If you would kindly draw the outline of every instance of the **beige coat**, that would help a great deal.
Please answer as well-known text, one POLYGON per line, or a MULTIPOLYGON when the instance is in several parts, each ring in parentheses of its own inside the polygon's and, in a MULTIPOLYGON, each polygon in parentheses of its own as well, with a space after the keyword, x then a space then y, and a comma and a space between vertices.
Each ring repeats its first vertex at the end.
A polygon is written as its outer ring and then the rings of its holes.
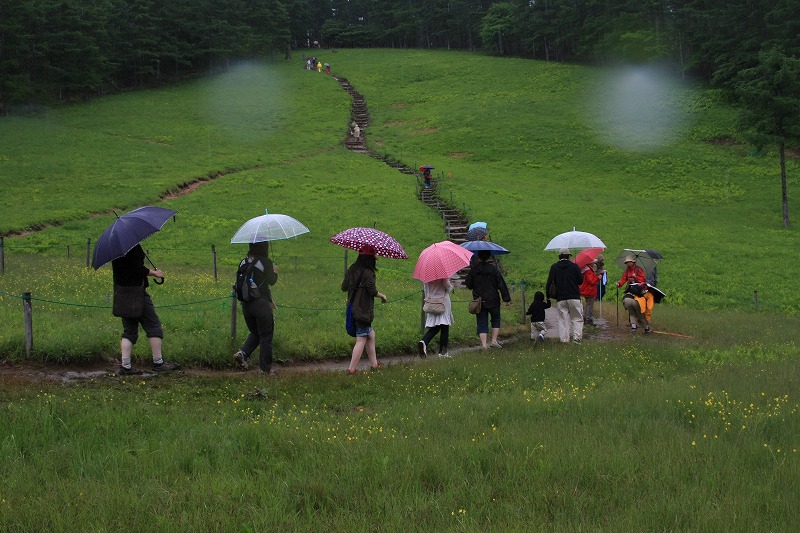
POLYGON ((439 279, 424 284, 424 298, 444 299, 445 311, 440 314, 436 314, 426 313, 426 318, 425 327, 431 327, 439 325, 451 325, 454 321, 449 293, 453 291, 453 287, 449 280, 445 279, 439 279))

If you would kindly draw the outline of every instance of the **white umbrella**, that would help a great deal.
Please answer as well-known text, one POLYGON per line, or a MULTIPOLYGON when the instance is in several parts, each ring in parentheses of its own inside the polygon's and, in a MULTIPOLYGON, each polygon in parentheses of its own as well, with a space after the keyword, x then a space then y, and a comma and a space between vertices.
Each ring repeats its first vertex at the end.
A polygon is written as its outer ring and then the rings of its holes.
POLYGON ((576 231, 574 227, 573 230, 558 235, 551 240, 544 249, 544 251, 555 251, 564 248, 576 249, 595 248, 606 248, 605 244, 596 236, 591 233, 580 231, 576 231))
POLYGON ((292 238, 310 231, 307 227, 295 219, 287 215, 279 214, 268 214, 253 218, 244 223, 235 234, 231 240, 231 244, 240 243, 254 243, 292 238))

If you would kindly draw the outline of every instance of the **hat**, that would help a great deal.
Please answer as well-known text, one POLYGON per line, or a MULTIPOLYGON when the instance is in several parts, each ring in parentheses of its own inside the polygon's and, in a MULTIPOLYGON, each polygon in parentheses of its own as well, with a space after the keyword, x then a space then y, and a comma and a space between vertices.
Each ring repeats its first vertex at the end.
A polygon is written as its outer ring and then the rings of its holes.
POLYGON ((569 248, 564 247, 559 249, 559 255, 572 255, 569 248))
POLYGON ((368 244, 364 244, 359 250, 359 254, 364 255, 372 255, 372 256, 376 255, 376 250, 372 245, 368 244))
POLYGON ((626 257, 625 255, 624 263, 633 262, 635 263, 636 261, 633 255, 627 255, 626 257))

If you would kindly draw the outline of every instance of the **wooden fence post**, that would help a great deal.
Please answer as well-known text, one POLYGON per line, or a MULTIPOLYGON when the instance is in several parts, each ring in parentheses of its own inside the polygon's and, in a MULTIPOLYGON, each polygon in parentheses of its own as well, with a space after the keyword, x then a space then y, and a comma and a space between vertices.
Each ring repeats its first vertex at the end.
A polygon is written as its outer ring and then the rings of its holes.
POLYGON ((757 312, 759 308, 758 295, 758 290, 755 290, 754 293, 754 301, 755 309, 757 312))
POLYGON ((70 259, 70 245, 67 245, 66 251, 66 255, 67 259, 70 259))
POLYGON ((0 275, 3 275, 5 270, 4 248, 4 237, 0 235, 0 275))
POLYGON ((212 244, 211 247, 212 252, 213 270, 215 284, 217 282, 218 278, 217 262, 217 258, 216 249, 214 244, 212 244))
POLYGON ((32 316, 31 292, 24 292, 22 297, 23 305, 24 322, 25 330, 25 342, 26 356, 29 357, 33 348, 32 316))
POLYGON ((522 322, 524 323, 526 319, 526 310, 527 310, 526 306, 525 279, 520 282, 521 289, 522 311, 522 322))
POLYGON ((91 238, 87 239, 86 258, 86 266, 88 270, 91 266, 91 238))
POLYGON ((231 339, 234 343, 236 339, 237 327, 237 299, 235 291, 235 285, 232 286, 231 305, 231 339))

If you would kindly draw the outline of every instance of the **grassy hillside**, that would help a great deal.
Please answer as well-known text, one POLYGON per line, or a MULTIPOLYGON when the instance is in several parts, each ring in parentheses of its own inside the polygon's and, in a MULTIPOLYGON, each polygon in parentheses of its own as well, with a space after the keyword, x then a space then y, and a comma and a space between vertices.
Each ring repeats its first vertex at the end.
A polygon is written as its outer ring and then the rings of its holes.
MULTIPOLYGON (((397 237, 413 259, 381 262, 379 280, 391 303, 381 309, 384 348, 406 351, 416 335, 419 283, 410 276, 418 251, 445 237, 440 219, 415 199, 414 179, 342 146, 348 123, 350 99, 332 77, 304 70, 298 61, 243 65, 224 75, 157 90, 125 94, 23 117, 0 119, 1 232, 9 234, 52 223, 45 230, 5 239, 6 274, 0 281, 0 314, 13 326, 0 333, 2 351, 19 354, 22 348, 18 295, 28 290, 41 300, 37 317, 65 328, 65 314, 83 317, 64 332, 39 337, 38 346, 52 358, 87 349, 69 344, 90 323, 108 324, 88 350, 89 354, 116 352, 115 323, 108 314, 109 268, 87 274, 82 268, 87 240, 93 241, 112 220, 111 208, 123 211, 149 203, 177 209, 178 219, 146 242, 146 248, 171 281, 156 292, 156 303, 177 316, 168 322, 180 355, 206 362, 218 360, 227 349, 228 316, 221 304, 212 311, 195 302, 224 301, 234 266, 244 250, 226 243, 242 222, 265 211, 295 215, 312 233, 273 247, 283 277, 274 291, 283 308, 282 349, 292 357, 316 357, 320 351, 343 355, 349 348, 339 332, 343 250, 329 243, 330 236, 350 226, 375 226, 397 237), (196 180, 202 185, 185 195, 172 197, 167 193, 196 180), (216 248, 220 281, 212 280, 212 246, 216 248), (65 311, 64 304, 79 304, 91 308, 65 311)), ((555 253, 541 251, 552 236, 574 228, 596 233, 606 243, 609 275, 614 281, 621 273, 612 260, 623 247, 656 249, 665 256, 659 280, 669 304, 704 309, 753 309, 756 290, 760 309, 797 315, 800 296, 775 282, 800 275, 795 262, 782 260, 800 245, 797 231, 781 229, 777 161, 773 153, 758 158, 736 141, 735 116, 711 90, 667 83, 653 73, 609 71, 464 53, 373 50, 344 50, 322 56, 366 97, 372 120, 365 134, 370 147, 411 165, 435 164, 443 194, 468 212, 471 220, 487 220, 492 239, 513 251, 503 259, 509 282, 527 281, 529 290, 541 288, 555 253)), ((472 338, 472 318, 464 313, 453 338, 458 343, 472 338)), ((789 161, 789 193, 797 188, 798 163, 789 161)), ((507 313, 506 325, 518 321, 521 309, 507 313)), ((514 293, 514 309, 521 307, 520 294, 514 293)))

